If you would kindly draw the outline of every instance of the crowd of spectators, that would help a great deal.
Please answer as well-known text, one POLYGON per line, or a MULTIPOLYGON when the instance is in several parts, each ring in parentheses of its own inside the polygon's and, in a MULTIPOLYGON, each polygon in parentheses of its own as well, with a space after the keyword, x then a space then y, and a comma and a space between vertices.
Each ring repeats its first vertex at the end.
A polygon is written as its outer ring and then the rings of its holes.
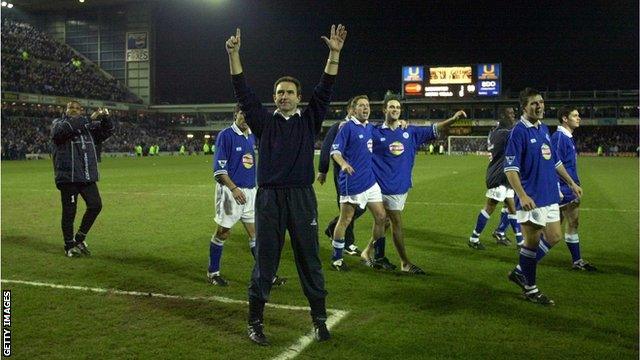
POLYGON ((107 77, 95 64, 83 61, 66 45, 57 43, 29 25, 8 20, 3 20, 2 25, 1 43, 2 59, 2 90, 50 95, 71 96, 81 98, 136 103, 143 102, 114 78, 107 77))
MULTIPOLYGON (((205 141, 202 132, 191 132, 196 135, 188 139, 187 132, 176 128, 199 126, 203 119, 210 121, 209 114, 203 115, 161 114, 147 112, 111 111, 115 127, 114 135, 103 144, 102 151, 133 154, 136 145, 141 145, 146 152, 151 145, 158 145, 161 152, 170 152, 177 153, 183 145, 187 153, 200 152, 205 141)), ((50 125, 54 118, 61 116, 64 110, 63 106, 12 103, 3 102, 1 115, 2 130, 2 159, 24 159, 26 154, 48 154, 50 150, 50 125)), ((578 153, 595 153, 601 146, 605 155, 617 155, 621 153, 636 153, 638 148, 638 126, 582 126, 574 134, 578 153)), ((473 152, 486 150, 486 139, 479 139, 472 142, 458 141, 453 151, 473 152)), ((230 123, 229 114, 220 113, 212 117, 230 123)), ((211 130, 212 139, 205 140, 211 144, 215 143, 215 134, 211 130)), ((320 149, 321 139, 317 139, 316 148, 320 149)), ((475 135, 485 135, 488 130, 483 132, 475 135)), ((550 127, 553 132, 556 127, 550 127)))

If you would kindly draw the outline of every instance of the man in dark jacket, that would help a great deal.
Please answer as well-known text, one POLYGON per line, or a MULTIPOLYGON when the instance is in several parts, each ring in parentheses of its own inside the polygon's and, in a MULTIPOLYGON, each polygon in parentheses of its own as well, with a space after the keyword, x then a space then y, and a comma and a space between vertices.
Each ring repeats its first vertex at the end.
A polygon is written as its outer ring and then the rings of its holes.
POLYGON ((109 118, 108 109, 99 109, 92 113, 90 119, 83 115, 84 110, 78 101, 72 101, 67 104, 65 113, 62 118, 58 118, 53 121, 51 132, 53 147, 52 151, 56 186, 61 191, 62 211, 62 230, 64 238, 66 256, 73 257, 91 254, 85 242, 85 237, 101 210, 102 204, 96 183, 99 179, 97 153, 96 146, 113 134, 113 125, 109 118), (86 204, 86 210, 77 233, 73 235, 78 193, 82 196, 86 204))
POLYGON ((271 290, 273 277, 276 273, 287 229, 290 236, 301 285, 310 305, 316 340, 327 341, 330 337, 326 324, 326 316, 324 278, 318 253, 319 249, 317 226, 317 202, 312 185, 314 180, 314 144, 329 106, 333 83, 338 72, 339 56, 347 34, 343 25, 331 27, 330 37, 322 37, 330 51, 322 77, 304 111, 297 108, 301 99, 300 82, 291 76, 278 79, 274 85, 273 99, 277 107, 276 112, 270 112, 264 108, 255 93, 247 86, 240 59, 239 51, 241 44, 240 28, 226 43, 235 95, 249 125, 259 142, 259 160, 257 166, 257 176, 258 188, 255 202, 256 246, 256 260, 249 289, 249 316, 248 333, 251 340, 261 345, 269 345, 263 330, 263 311, 271 290))

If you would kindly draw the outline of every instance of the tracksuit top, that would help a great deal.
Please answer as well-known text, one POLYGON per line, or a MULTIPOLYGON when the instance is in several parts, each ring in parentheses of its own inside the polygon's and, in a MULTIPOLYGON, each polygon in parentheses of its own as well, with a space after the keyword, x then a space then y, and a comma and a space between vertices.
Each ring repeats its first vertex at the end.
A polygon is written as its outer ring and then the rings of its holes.
POLYGON ((502 185, 510 187, 504 171, 504 156, 510 132, 509 128, 499 126, 491 130, 487 139, 487 148, 491 155, 490 162, 487 168, 486 175, 486 186, 488 190, 502 185))
MULTIPOLYGON (((576 184, 580 185, 580 182, 577 171, 577 153, 574 140, 572 135, 568 130, 561 126, 558 126, 557 130, 551 137, 552 148, 553 148, 558 158, 562 163, 569 174, 576 184)), ((560 177, 558 177, 562 193, 569 195, 573 193, 568 184, 560 177)))

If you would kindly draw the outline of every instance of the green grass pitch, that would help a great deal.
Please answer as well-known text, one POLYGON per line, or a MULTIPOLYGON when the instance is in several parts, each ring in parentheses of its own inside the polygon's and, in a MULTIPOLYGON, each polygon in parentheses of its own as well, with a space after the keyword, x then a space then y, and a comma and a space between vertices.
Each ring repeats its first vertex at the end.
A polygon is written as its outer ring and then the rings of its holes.
MULTIPOLYGON (((322 233, 326 224, 337 212, 333 184, 315 185, 318 197, 321 250, 325 274, 329 308, 346 310, 350 313, 332 330, 332 341, 312 344, 301 353, 300 358, 351 359, 511 359, 528 358, 551 359, 638 359, 638 160, 633 158, 579 158, 579 164, 584 193, 579 231, 583 256, 601 271, 591 274, 572 271, 569 251, 560 242, 538 267, 538 286, 557 302, 554 308, 546 308, 523 301, 516 286, 508 282, 506 276, 519 259, 515 248, 498 247, 489 235, 499 220, 495 212, 480 239, 488 246, 485 252, 468 249, 467 240, 484 200, 484 176, 487 158, 474 156, 428 156, 420 153, 414 171, 414 183, 404 213, 406 243, 409 257, 429 274, 422 277, 370 270, 353 257, 345 258, 353 270, 345 274, 329 270, 330 242, 322 233)), ((60 284, 199 297, 220 296, 244 301, 252 262, 244 229, 238 224, 226 244, 221 270, 231 283, 227 288, 212 287, 205 282, 209 240, 215 228, 213 221, 214 192, 210 158, 202 156, 103 159, 100 187, 104 207, 87 240, 94 254, 91 258, 70 259, 63 257, 59 193, 55 188, 50 160, 2 162, 2 217, 1 222, 2 278, 60 284)), ((265 348, 252 345, 245 334, 247 306, 202 300, 150 298, 38 287, 4 282, 1 287, 12 290, 12 348, 15 359, 123 358, 164 358, 267 359, 278 356, 312 328, 308 312, 267 308, 264 327, 273 345, 265 348)), ((283 253, 279 274, 290 278, 289 284, 272 291, 272 303, 307 307, 297 277, 288 240, 283 253)), ((370 235, 372 219, 367 213, 356 224, 357 244, 363 245, 370 235)), ((386 249, 391 262, 399 262, 389 234, 386 249)), ((85 207, 80 201, 76 226, 85 207)))

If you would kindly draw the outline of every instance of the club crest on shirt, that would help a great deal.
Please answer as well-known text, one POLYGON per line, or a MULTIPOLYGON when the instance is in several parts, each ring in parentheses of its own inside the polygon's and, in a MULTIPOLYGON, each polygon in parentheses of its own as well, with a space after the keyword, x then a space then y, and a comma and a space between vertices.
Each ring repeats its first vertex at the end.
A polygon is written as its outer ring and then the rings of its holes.
POLYGON ((224 168, 226 166, 227 162, 227 160, 218 160, 218 163, 221 168, 224 168))
POLYGON ((385 137, 381 137, 380 140, 382 142, 386 141, 386 138, 385 137))
POLYGON ((393 155, 397 156, 401 155, 404 151, 404 145, 399 141, 395 141, 389 145, 389 150, 393 155))
POLYGON ((551 151, 550 147, 546 144, 542 144, 541 148, 541 152, 544 159, 546 160, 550 160, 551 158, 551 151))
POLYGON ((248 153, 247 153, 243 155, 242 160, 243 166, 247 169, 248 169, 252 168, 254 164, 254 160, 252 154, 248 153))
POLYGON ((235 150, 238 151, 242 151, 242 147, 236 147, 235 150))
POLYGON ((361 140, 364 136, 363 134, 359 134, 358 136, 361 140))
POLYGON ((402 138, 408 139, 409 137, 409 136, 408 132, 404 132, 402 136, 404 137, 402 138))
POLYGON ((367 142, 367 147, 370 153, 371 151, 372 153, 373 147, 373 143, 372 139, 369 139, 367 142))

